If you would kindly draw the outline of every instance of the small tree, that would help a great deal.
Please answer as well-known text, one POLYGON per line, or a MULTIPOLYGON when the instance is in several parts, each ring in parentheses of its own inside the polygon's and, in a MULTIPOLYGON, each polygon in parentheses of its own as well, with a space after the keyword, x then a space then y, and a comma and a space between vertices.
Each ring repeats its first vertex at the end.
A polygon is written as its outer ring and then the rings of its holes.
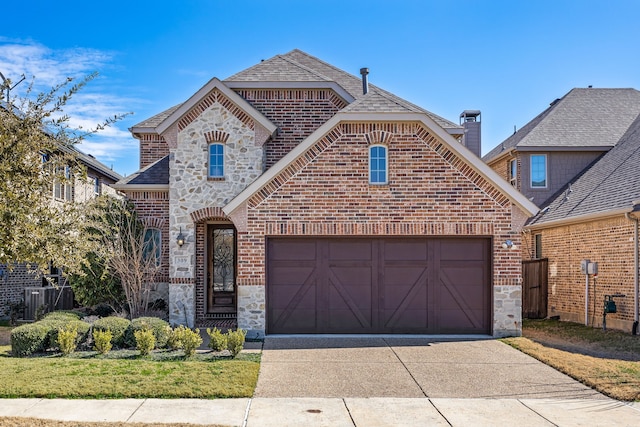
MULTIPOLYGON (((54 188, 71 184, 76 177, 85 175, 84 167, 79 163, 73 146, 89 134, 95 132, 116 121, 121 117, 113 117, 89 131, 70 129, 69 117, 63 114, 64 105, 93 78, 94 74, 73 85, 71 77, 44 94, 34 95, 32 82, 24 98, 2 99, 0 105, 0 222, 0 264, 5 264, 10 268, 16 263, 27 263, 45 272, 50 264, 64 267, 69 271, 77 270, 87 250, 86 241, 79 231, 84 212, 81 205, 71 203, 58 204, 52 202, 54 188)), ((7 79, 0 87, 3 95, 12 83, 7 79)))
POLYGON ((160 242, 149 237, 149 229, 139 217, 134 209, 133 205, 127 201, 108 196, 102 196, 96 199, 93 220, 91 227, 94 237, 99 244, 97 255, 103 259, 109 271, 119 279, 131 319, 145 315, 149 304, 151 286, 156 280, 161 268, 160 262, 162 254, 160 242))

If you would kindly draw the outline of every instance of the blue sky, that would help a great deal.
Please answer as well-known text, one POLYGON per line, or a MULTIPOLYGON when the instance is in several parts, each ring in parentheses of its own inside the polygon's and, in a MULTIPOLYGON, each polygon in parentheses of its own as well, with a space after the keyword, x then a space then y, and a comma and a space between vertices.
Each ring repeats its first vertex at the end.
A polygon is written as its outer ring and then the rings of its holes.
MULTIPOLYGON (((361 67, 370 68, 369 81, 452 121, 465 109, 481 109, 483 153, 495 146, 573 87, 640 87, 640 0, 438 1, 271 0, 267 1, 219 0, 54 2, 35 0, 22 7, 16 3, 4 7, 0 40, 0 72, 16 82, 24 72, 44 90, 68 76, 81 76, 97 70, 99 75, 66 110, 77 124, 90 126, 115 113, 134 112, 114 127, 84 142, 80 148, 125 175, 138 169, 138 145, 127 129, 135 124, 174 105, 184 101, 212 77, 225 78, 262 60, 298 48, 357 76, 361 67)), ((28 86, 24 82, 14 89, 16 94, 28 86)))

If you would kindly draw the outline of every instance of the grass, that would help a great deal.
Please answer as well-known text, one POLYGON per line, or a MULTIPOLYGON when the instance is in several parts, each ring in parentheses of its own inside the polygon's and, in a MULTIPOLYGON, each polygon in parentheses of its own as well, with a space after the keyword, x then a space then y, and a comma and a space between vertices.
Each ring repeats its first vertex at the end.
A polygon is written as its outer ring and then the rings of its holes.
POLYGON ((640 337, 617 331, 610 330, 606 332, 579 324, 549 320, 525 321, 523 328, 523 337, 502 339, 504 342, 612 398, 628 401, 640 401, 640 337))
POLYGON ((235 359, 219 356, 209 352, 197 354, 193 359, 185 360, 180 351, 154 351, 150 356, 142 358, 138 356, 139 352, 130 350, 114 351, 102 356, 94 352, 74 352, 70 357, 52 356, 25 358, 10 357, 10 346, 0 347, 0 398, 81 398, 85 399, 124 398, 228 398, 252 396, 258 377, 260 353, 242 353, 235 359))

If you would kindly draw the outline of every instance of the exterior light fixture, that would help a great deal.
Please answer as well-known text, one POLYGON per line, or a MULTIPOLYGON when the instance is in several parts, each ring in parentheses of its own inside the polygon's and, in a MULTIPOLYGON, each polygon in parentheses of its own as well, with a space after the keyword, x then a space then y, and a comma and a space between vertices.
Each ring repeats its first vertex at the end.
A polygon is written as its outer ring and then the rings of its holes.
POLYGON ((176 241, 179 247, 181 247, 184 245, 185 241, 185 237, 182 233, 181 227, 180 226, 180 231, 177 237, 177 239, 176 241))
POLYGON ((512 240, 506 240, 506 241, 502 243, 502 248, 505 249, 509 249, 513 250, 517 249, 517 247, 512 240))

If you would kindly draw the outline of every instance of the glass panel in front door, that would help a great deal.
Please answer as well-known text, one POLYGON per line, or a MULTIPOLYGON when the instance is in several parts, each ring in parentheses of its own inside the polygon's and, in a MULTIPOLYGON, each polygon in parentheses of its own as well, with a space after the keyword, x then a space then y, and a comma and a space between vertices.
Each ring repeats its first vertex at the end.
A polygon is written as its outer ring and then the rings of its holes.
POLYGON ((213 230, 213 248, 212 252, 213 262, 213 292, 233 292, 235 285, 235 252, 234 229, 228 228, 218 228, 213 230))

